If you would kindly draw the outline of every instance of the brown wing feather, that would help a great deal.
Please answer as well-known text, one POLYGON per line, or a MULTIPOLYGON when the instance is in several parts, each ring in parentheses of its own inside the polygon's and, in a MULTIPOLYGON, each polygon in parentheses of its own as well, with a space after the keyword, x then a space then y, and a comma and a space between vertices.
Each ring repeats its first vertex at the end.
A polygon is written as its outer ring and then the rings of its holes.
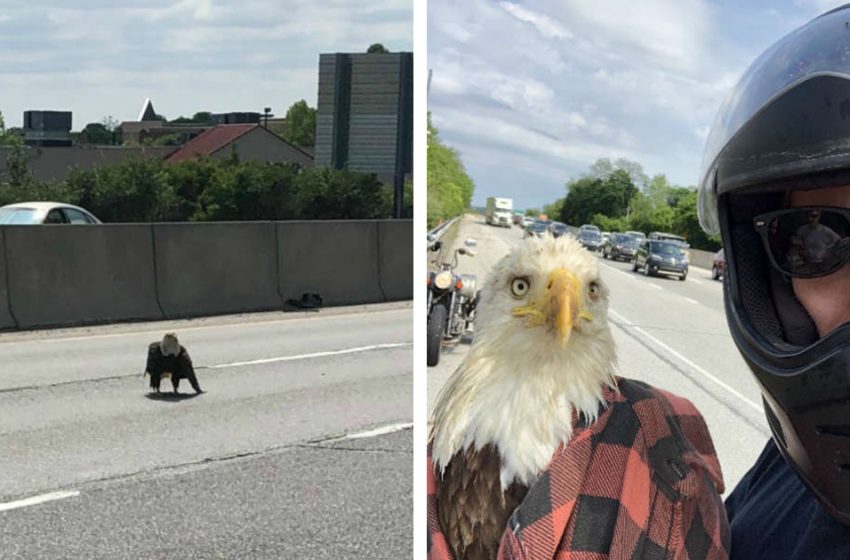
POLYGON ((510 516, 522 500, 528 490, 526 486, 514 483, 503 493, 500 481, 501 459, 497 449, 489 444, 480 449, 472 447, 465 451, 458 452, 447 465, 437 489, 438 513, 442 528, 456 560, 491 560, 496 558, 500 540, 510 516))

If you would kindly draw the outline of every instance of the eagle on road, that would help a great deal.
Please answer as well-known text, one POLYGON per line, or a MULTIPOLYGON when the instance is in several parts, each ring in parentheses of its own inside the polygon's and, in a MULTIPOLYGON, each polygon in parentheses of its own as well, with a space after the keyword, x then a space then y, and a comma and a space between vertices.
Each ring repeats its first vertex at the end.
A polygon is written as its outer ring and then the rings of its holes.
POLYGON ((685 503, 682 527, 696 526, 692 512, 699 508, 712 546, 705 547, 712 553, 689 550, 691 559, 723 557, 725 516, 717 489, 722 490, 722 475, 701 416, 687 400, 617 376, 617 352, 607 316, 609 291, 600 277, 597 259, 574 239, 566 237, 528 238, 500 261, 488 275, 477 312, 475 340, 467 356, 442 389, 434 406, 429 445, 429 557, 462 560, 495 560, 505 535, 512 539, 548 539, 539 555, 539 543, 515 547, 535 558, 568 557, 571 551, 615 553, 611 547, 630 540, 612 533, 624 523, 622 511, 631 511, 646 526, 630 532, 637 546, 641 529, 658 538, 658 523, 669 523, 673 516, 659 510, 667 503, 657 498, 650 509, 655 483, 642 483, 645 473, 670 471, 670 464, 678 466, 669 479, 673 493, 695 488, 694 501, 685 503), (587 493, 613 508, 606 517, 581 504, 595 502, 563 497, 587 493), (528 529, 529 520, 538 521, 543 528, 528 529), (610 457, 595 454, 599 449, 611 451, 610 457), (436 537, 445 545, 440 553, 436 537), (567 468, 560 458, 569 458, 567 468), (695 484, 689 476, 701 477, 695 484))
POLYGON ((170 377, 174 393, 177 394, 180 380, 186 378, 198 394, 203 392, 197 380, 191 358, 186 348, 179 343, 177 336, 173 333, 166 333, 161 341, 153 342, 149 345, 145 373, 150 376, 150 388, 159 393, 161 381, 164 377, 170 377))

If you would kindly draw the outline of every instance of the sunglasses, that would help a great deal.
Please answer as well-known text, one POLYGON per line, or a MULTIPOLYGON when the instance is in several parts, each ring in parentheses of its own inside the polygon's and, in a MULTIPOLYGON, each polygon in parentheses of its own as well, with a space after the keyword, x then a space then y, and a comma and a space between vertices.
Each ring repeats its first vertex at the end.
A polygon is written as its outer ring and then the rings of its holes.
POLYGON ((850 209, 834 207, 811 206, 777 210, 754 217, 754 227, 760 235, 772 266, 786 276, 800 278, 814 278, 828 275, 838 270, 850 260, 850 209))

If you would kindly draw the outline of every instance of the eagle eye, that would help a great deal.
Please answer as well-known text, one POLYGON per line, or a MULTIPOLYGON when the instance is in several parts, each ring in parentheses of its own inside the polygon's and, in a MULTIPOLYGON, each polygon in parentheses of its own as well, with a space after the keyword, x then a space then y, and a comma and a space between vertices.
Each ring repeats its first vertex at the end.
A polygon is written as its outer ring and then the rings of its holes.
POLYGON ((588 285, 588 291, 589 295, 593 300, 598 299, 601 294, 601 287, 597 281, 591 281, 588 285))
POLYGON ((513 279, 511 286, 511 291, 514 297, 518 298, 523 296, 528 293, 530 286, 528 279, 523 277, 513 279))

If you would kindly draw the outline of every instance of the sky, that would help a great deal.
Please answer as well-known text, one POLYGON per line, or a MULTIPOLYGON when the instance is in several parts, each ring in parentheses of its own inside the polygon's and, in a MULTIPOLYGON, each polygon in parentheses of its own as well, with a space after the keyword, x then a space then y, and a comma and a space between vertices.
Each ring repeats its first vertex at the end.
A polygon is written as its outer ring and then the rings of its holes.
POLYGON ((515 208, 539 207, 565 195, 565 183, 584 174, 597 158, 626 158, 640 163, 648 175, 663 174, 675 185, 696 186, 706 136, 722 102, 748 65, 772 43, 812 18, 844 2, 817 0, 717 0, 428 0, 428 65, 432 73, 428 101, 429 112, 443 142, 456 149, 476 186, 472 205, 483 206, 488 196, 512 196, 515 208))
POLYGON ((7 127, 20 126, 25 109, 72 110, 74 131, 110 116, 119 121, 137 120, 145 98, 151 98, 156 111, 170 119, 200 112, 262 111, 269 106, 274 114, 282 117, 293 102, 304 99, 315 108, 317 98, 319 53, 333 52, 364 52, 372 43, 381 43, 391 51, 412 51, 412 0, 155 0, 0 0, 0 105, 7 127))

